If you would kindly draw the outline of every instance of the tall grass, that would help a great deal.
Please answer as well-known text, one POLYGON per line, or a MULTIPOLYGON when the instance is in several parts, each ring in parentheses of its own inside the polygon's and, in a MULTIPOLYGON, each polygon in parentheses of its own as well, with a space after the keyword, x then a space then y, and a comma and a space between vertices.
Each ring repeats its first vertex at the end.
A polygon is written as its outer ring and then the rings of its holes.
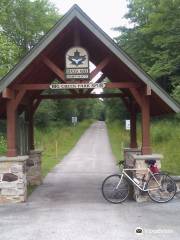
MULTIPOLYGON (((163 154, 164 157, 162 161, 162 170, 168 171, 172 174, 176 175, 180 175, 180 121, 173 119, 169 120, 160 120, 152 122, 151 127, 151 136, 153 152, 163 154)), ((113 152, 117 160, 123 159, 123 148, 129 146, 129 131, 125 130, 124 124, 119 121, 114 121, 116 122, 107 123, 108 131, 113 152)), ((141 141, 140 126, 138 126, 138 142, 140 147, 141 141)))

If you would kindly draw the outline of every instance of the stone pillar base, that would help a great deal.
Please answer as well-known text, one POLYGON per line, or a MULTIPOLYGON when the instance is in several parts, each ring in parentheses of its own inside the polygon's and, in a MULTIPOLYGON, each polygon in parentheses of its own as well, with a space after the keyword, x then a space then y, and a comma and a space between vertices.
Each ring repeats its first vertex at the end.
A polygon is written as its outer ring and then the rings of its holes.
POLYGON ((26 161, 28 158, 28 156, 26 156, 8 157, 4 156, 5 157, 0 157, 0 204, 5 203, 15 203, 22 202, 26 201, 27 197, 27 190, 26 169, 26 161))
POLYGON ((26 163, 27 171, 27 181, 28 185, 34 186, 39 185, 42 183, 41 165, 41 157, 42 151, 40 150, 30 150, 29 157, 29 158, 26 163))
POLYGON ((124 148, 124 154, 125 166, 128 168, 134 167, 135 164, 134 159, 132 156, 132 154, 141 155, 141 150, 138 148, 124 148))
MULTIPOLYGON (((132 154, 141 154, 141 150, 137 148, 124 148, 124 154, 125 168, 134 168, 135 162, 134 164, 134 159, 132 158, 132 154)), ((130 185, 129 194, 129 199, 132 200, 134 199, 134 189, 133 185, 130 185)), ((127 173, 131 178, 133 177, 133 173, 132 171, 128 171, 127 173)))
MULTIPOLYGON (((146 155, 142 155, 132 154, 131 156, 134 160, 134 168, 137 169, 146 169, 147 167, 147 163, 146 165, 145 160, 155 159, 156 160, 156 164, 159 170, 161 167, 161 160, 163 157, 162 155, 158 154, 146 155)), ((134 187, 134 199, 138 202, 145 202, 150 200, 150 199, 147 193, 145 192, 140 191, 137 187, 134 187)), ((138 171, 133 171, 133 177, 137 178, 140 182, 141 185, 142 183, 142 179, 145 173, 145 171, 139 170, 140 171, 136 170, 138 171)))

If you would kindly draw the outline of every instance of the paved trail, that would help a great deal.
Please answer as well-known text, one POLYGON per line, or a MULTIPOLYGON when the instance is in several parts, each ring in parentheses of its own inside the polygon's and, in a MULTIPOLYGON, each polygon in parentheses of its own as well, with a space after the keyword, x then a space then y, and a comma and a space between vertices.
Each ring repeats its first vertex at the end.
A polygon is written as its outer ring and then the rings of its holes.
POLYGON ((180 223, 180 203, 178 199, 166 204, 157 204, 152 202, 140 204, 128 201, 122 204, 118 205, 109 204, 102 198, 100 190, 102 181, 107 175, 118 171, 116 167, 114 158, 112 154, 107 134, 106 125, 102 122, 97 122, 90 127, 81 138, 73 150, 65 157, 61 163, 56 166, 52 172, 44 179, 44 183, 35 190, 29 199, 27 203, 11 205, 0 206, 0 240, 123 240, 146 239, 150 240, 159 239, 163 240, 169 239, 178 240, 180 233, 179 225, 180 223), (145 234, 139 239, 135 234, 135 228, 139 226, 144 229, 145 234))

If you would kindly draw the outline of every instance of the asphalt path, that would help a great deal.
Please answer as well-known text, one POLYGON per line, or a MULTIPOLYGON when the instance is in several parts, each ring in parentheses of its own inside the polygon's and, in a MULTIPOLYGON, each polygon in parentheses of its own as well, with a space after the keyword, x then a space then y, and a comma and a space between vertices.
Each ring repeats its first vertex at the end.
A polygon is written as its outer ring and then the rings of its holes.
POLYGON ((180 239, 180 199, 177 198, 170 202, 165 204, 160 204, 152 202, 142 203, 137 203, 129 200, 121 204, 116 205, 106 202, 101 195, 101 184, 103 180, 107 175, 118 172, 114 157, 111 150, 106 127, 104 122, 96 122, 86 131, 72 150, 47 176, 44 180, 43 184, 35 190, 26 203, 6 205, 0 206, 0 240, 112 240, 132 240, 136 239, 159 240, 180 239), (136 235, 135 230, 138 226, 143 229, 143 235, 136 235))

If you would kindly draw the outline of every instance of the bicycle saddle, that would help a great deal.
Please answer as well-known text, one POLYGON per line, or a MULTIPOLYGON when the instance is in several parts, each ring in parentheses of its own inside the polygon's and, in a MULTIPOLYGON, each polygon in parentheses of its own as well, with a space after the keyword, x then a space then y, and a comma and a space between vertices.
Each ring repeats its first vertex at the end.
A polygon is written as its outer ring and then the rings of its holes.
POLYGON ((156 161, 155 159, 150 159, 148 160, 149 159, 145 160, 145 163, 149 165, 153 165, 157 162, 156 161))

